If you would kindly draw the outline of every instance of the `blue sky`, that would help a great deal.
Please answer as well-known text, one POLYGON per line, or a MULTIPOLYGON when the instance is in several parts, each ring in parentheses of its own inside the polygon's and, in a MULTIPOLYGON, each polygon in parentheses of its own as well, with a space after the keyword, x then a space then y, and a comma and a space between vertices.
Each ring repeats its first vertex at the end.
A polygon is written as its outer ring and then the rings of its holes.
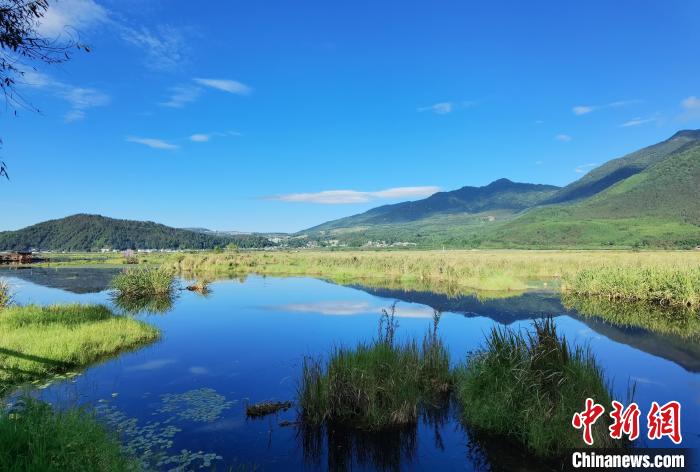
POLYGON ((565 185, 600 163, 669 137, 679 129, 700 128, 700 61, 698 56, 700 3, 691 1, 485 2, 305 1, 216 2, 200 8, 190 1, 100 0, 59 0, 40 29, 48 35, 62 35, 69 24, 93 50, 59 66, 44 67, 27 75, 21 93, 42 111, 38 114, 21 109, 16 117, 3 106, 0 131, 4 144, 0 156, 10 167, 11 182, 0 182, 0 230, 15 229, 44 220, 84 212, 122 218, 158 221, 172 226, 251 231, 294 231, 386 203, 419 198, 439 189, 450 190, 466 185, 484 185, 503 176, 517 181, 565 185))

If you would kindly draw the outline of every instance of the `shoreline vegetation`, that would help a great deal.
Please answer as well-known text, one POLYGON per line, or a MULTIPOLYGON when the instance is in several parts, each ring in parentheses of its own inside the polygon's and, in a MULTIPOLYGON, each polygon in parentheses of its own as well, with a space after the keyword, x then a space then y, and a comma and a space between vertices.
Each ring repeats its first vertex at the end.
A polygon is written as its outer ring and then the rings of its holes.
POLYGON ((561 292, 616 301, 644 302, 656 305, 700 309, 700 252, 678 251, 625 252, 617 251, 342 251, 302 251, 296 252, 253 252, 180 254, 173 260, 163 260, 164 264, 181 273, 189 274, 234 273, 289 276, 303 275, 323 277, 338 282, 366 282, 377 284, 398 284, 409 288, 416 287, 452 296, 473 293, 477 291, 498 293, 521 292, 530 289, 557 289, 561 292))
POLYGON ((46 306, 30 305, 5 307, 0 312, 0 393, 24 382, 42 380, 56 375, 67 374, 119 353, 136 348, 154 341, 161 337, 158 329, 143 322, 115 314, 104 305, 91 305, 71 304, 46 306))

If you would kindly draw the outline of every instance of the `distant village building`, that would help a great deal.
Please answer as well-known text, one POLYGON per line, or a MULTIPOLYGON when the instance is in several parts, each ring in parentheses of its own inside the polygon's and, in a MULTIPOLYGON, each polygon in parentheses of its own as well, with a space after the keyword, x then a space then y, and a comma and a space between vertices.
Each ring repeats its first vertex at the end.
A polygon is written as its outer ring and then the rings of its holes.
POLYGON ((31 251, 14 251, 10 252, 6 252, 0 253, 0 263, 11 264, 28 264, 41 260, 37 257, 35 257, 31 251))

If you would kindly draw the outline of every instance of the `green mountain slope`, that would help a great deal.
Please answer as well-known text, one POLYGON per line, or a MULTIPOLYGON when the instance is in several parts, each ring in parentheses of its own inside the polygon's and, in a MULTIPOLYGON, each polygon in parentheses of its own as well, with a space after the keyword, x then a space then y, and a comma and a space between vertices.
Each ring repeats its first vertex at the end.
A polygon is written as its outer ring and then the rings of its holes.
POLYGON ((451 215, 458 215, 463 218, 457 218, 463 223, 469 220, 479 221, 484 218, 504 217, 538 204, 553 196, 559 188, 555 186, 512 182, 507 179, 501 179, 482 187, 464 187, 450 192, 440 192, 421 200, 381 206, 360 214, 328 222, 309 229, 304 233, 313 233, 323 231, 335 231, 364 228, 369 226, 405 224, 433 219, 444 219, 451 215))
POLYGON ((559 204, 533 209, 519 217, 489 232, 484 238, 489 241, 506 245, 529 246, 553 245, 558 246, 619 246, 692 247, 700 245, 700 140, 687 142, 664 158, 650 165, 644 170, 622 180, 591 197, 571 204, 559 204))
POLYGON ((669 139, 634 152, 620 158, 614 159, 592 170, 580 179, 564 187, 552 196, 546 203, 561 203, 579 200, 592 196, 631 176, 641 172, 651 165, 662 160, 675 151, 690 143, 700 141, 700 130, 685 130, 677 133, 669 139))
POLYGON ((15 231, 0 232, 0 250, 25 250, 32 249, 63 251, 92 251, 104 248, 117 249, 203 249, 226 245, 232 242, 242 247, 260 247, 272 244, 266 238, 252 235, 229 237, 217 236, 181 229, 174 228, 151 222, 113 219, 97 215, 79 214, 60 219, 47 221, 15 231))

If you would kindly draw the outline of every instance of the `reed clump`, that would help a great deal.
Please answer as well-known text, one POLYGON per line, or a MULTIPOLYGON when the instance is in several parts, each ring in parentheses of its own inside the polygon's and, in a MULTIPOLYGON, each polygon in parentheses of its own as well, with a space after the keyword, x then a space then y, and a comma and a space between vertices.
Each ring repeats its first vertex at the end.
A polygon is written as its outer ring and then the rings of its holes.
POLYGON ((145 267, 143 268, 127 269, 114 277, 111 286, 118 296, 127 297, 166 296, 172 296, 176 289, 175 276, 172 271, 164 268, 145 267))
MULTIPOLYGON (((610 405, 611 395, 600 368, 589 350, 579 347, 571 348, 563 337, 557 335, 555 325, 551 318, 534 324, 534 333, 525 333, 505 328, 494 328, 488 337, 484 349, 469 356, 466 362, 456 369, 456 395, 466 423, 477 430, 489 434, 506 437, 523 445, 529 452, 541 457, 557 457, 566 453, 570 448, 583 447, 581 432, 571 427, 573 413, 583 409, 586 398, 592 398, 598 403, 610 405)), ((593 436, 596 447, 610 447, 612 443, 608 434, 609 417, 600 417, 593 427, 593 436)))
POLYGON ((417 424, 421 407, 437 406, 445 400, 452 388, 452 376, 449 366, 449 353, 436 334, 438 315, 433 332, 427 333, 421 344, 414 341, 399 343, 394 340, 395 331, 398 326, 392 311, 385 311, 380 322, 379 337, 370 343, 361 343, 353 349, 336 348, 326 363, 309 359, 304 362, 301 384, 298 394, 302 423, 311 426, 321 426, 325 424, 336 424, 369 431, 377 431, 417 424))

